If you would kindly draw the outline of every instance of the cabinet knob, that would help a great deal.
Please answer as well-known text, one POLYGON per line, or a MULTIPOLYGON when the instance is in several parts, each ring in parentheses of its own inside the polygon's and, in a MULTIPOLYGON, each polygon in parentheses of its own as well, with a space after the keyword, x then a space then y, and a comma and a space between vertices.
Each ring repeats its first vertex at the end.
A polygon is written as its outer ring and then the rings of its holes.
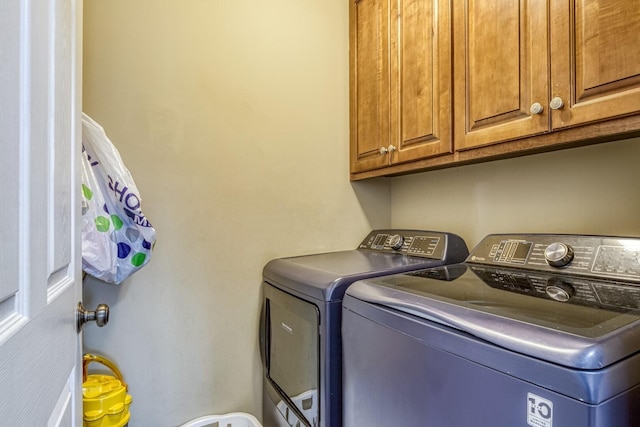
POLYGON ((537 103, 533 103, 530 108, 530 112, 535 115, 541 115, 544 110, 543 106, 540 103, 536 102, 537 103))
POLYGON ((556 110, 561 109, 564 105, 563 100, 559 97, 555 97, 551 100, 550 105, 551 109, 556 110))
POLYGON ((385 147, 380 147, 379 152, 382 155, 384 155, 388 153, 388 149, 385 147))
POLYGON ((397 148, 393 145, 389 145, 388 150, 391 153, 397 150, 397 148))

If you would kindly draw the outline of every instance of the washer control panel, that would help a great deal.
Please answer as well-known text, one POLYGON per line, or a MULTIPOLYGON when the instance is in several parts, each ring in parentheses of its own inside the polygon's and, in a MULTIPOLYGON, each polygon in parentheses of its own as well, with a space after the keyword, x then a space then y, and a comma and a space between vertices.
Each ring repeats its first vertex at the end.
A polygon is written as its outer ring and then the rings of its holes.
POLYGON ((468 257, 467 262, 481 264, 498 265, 559 273, 574 274, 640 282, 640 238, 597 236, 527 234, 521 235, 510 234, 506 235, 489 235, 480 242, 468 257))
POLYGON ((391 230, 373 230, 359 245, 358 249, 371 250, 389 253, 395 253, 426 258, 441 259, 445 257, 447 250, 455 248, 455 245, 449 245, 452 239, 458 240, 458 252, 462 251, 467 252, 466 246, 458 236, 447 233, 427 231, 389 229, 391 230))

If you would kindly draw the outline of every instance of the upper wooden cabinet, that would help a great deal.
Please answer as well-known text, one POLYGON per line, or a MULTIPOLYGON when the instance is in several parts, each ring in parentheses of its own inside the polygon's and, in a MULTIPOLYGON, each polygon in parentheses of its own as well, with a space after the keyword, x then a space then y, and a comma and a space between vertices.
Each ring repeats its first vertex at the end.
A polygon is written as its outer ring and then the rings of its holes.
POLYGON ((455 3, 454 18, 455 139, 456 150, 468 149, 632 114, 640 111, 640 6, 637 0, 566 0, 505 2, 498 0, 469 0, 455 3))
POLYGON ((379 168, 388 163, 388 157, 381 155, 381 148, 385 149, 391 144, 390 127, 390 105, 389 101, 390 85, 390 74, 389 40, 388 36, 390 5, 388 0, 350 0, 350 128, 351 150, 351 172, 379 168))
POLYGON ((475 147, 546 131, 549 127, 547 114, 531 115, 530 108, 536 102, 546 106, 549 92, 548 73, 549 66, 547 18, 546 1, 533 1, 468 0, 458 3, 454 9, 454 47, 456 54, 454 65, 455 87, 455 139, 456 149, 475 147))
POLYGON ((351 179, 361 179, 376 176, 388 176, 558 149, 640 135, 640 0, 350 0, 350 47, 351 179))
POLYGON ((550 13, 551 55, 551 98, 559 97, 565 106, 552 112, 552 128, 557 129, 636 113, 640 111, 640 1, 634 0, 552 0, 550 13))
POLYGON ((449 2, 438 0, 350 0, 350 104, 351 172, 360 172, 452 152, 451 105, 451 42, 449 2))

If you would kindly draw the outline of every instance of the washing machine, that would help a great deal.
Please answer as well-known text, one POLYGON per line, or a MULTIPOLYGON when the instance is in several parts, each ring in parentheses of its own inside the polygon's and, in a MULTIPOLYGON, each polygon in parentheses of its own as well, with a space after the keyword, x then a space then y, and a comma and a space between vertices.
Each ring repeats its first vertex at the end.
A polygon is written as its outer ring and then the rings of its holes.
POLYGON ((470 427, 574 427, 640 427, 640 239, 596 236, 524 234, 520 235, 490 235, 483 239, 464 263, 421 271, 358 281, 347 290, 343 303, 343 395, 344 427, 470 427))
POLYGON ((342 377, 341 304, 346 288, 357 280, 461 262, 468 256, 468 249, 462 238, 442 231, 395 230, 374 230, 353 250, 276 259, 266 264, 263 271, 263 288, 264 300, 261 327, 261 350, 264 367, 263 388, 263 424, 267 427, 338 427, 342 425, 341 384, 342 377))

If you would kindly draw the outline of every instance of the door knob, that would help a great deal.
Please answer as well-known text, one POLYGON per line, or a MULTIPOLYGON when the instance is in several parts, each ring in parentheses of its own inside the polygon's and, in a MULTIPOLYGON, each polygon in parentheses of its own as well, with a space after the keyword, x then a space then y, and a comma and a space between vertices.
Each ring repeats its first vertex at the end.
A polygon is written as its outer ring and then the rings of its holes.
POLYGON ((95 311, 87 311, 83 306, 82 302, 78 302, 76 316, 76 322, 77 332, 81 331, 84 324, 91 321, 95 321, 98 327, 102 327, 108 323, 109 317, 109 309, 108 305, 104 304, 100 304, 97 306, 95 311))

